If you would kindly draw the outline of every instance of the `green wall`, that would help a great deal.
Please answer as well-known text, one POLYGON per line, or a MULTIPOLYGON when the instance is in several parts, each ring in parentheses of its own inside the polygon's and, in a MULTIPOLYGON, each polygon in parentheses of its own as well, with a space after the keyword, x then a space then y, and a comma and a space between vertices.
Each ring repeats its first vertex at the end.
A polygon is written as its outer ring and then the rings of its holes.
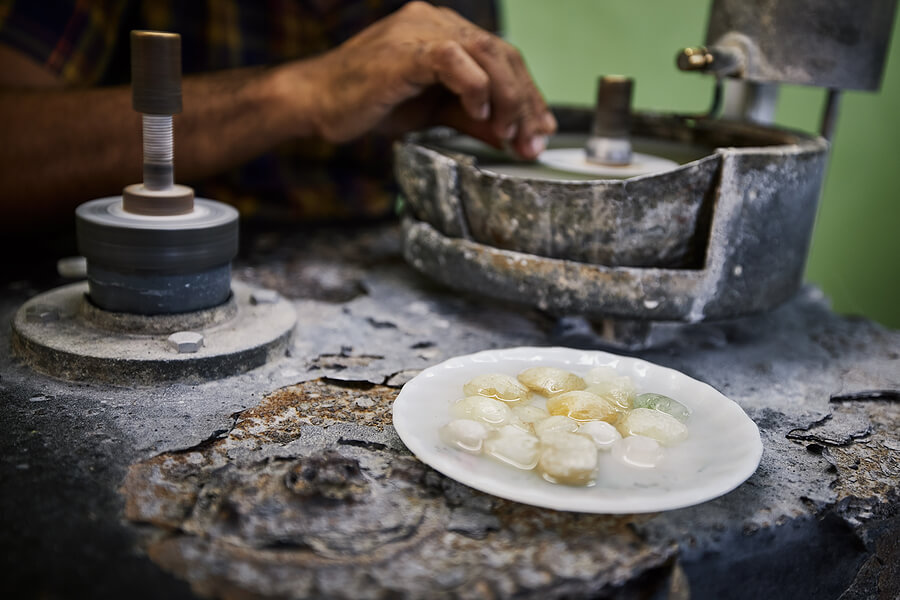
MULTIPOLYGON (((592 104, 597 75, 613 73, 635 77, 634 107, 639 110, 699 112, 708 108, 712 87, 711 77, 677 71, 673 58, 680 47, 704 43, 709 2, 702 0, 639 0, 625 1, 571 0, 501 0, 505 37, 522 51, 537 83, 551 103, 592 104)), ((822 287, 838 312, 867 316, 893 328, 900 328, 900 117, 900 19, 895 19, 893 40, 880 93, 848 92, 843 95, 832 157, 817 220, 806 278, 822 287)), ((823 90, 798 86, 782 86, 776 120, 781 125, 817 132, 825 94, 823 90)))

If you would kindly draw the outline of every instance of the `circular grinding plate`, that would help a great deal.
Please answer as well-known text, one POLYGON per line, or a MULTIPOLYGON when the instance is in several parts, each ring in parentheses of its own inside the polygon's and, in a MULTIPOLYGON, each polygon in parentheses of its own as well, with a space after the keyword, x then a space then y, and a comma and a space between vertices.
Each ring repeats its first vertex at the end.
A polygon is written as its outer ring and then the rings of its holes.
POLYGON ((256 289, 237 281, 232 281, 233 306, 222 306, 221 310, 149 317, 107 314, 100 324, 95 313, 85 319, 83 306, 88 287, 86 282, 75 283, 48 291, 31 299, 19 308, 12 323, 12 350, 34 370, 59 378, 74 381, 97 381, 120 385, 145 385, 174 381, 194 382, 212 380, 245 372, 282 357, 287 349, 297 316, 293 305, 288 299, 267 293, 264 302, 254 301, 256 289), (203 345, 195 353, 178 353, 167 340, 169 335, 179 331, 197 332, 203 335, 203 345), (108 329, 123 319, 132 321, 116 332, 108 329), (134 322, 140 323, 143 333, 135 333, 134 322), (203 326, 197 318, 208 321, 203 326))
POLYGON ((599 178, 627 178, 656 173, 673 169, 679 166, 677 162, 661 157, 633 152, 631 164, 619 166, 600 164, 588 161, 584 148, 559 148, 546 150, 537 157, 538 162, 545 166, 562 171, 595 176, 599 178))
POLYGON ((76 222, 79 250, 87 259, 110 268, 150 270, 157 272, 194 272, 230 262, 238 252, 238 213, 232 206, 201 198, 195 199, 194 210, 186 214, 170 216, 154 216, 129 213, 123 209, 121 195, 89 201, 76 209, 76 222))

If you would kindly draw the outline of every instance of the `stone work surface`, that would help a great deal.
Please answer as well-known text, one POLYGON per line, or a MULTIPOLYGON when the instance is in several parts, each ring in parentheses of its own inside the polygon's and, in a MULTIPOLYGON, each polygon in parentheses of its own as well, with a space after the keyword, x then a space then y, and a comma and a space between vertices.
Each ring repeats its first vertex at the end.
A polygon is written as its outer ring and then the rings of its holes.
MULTIPOLYGON (((240 376, 198 385, 134 386, 65 383, 32 373, 7 353, 0 354, 0 441, 0 530, 2 586, 16 597, 469 598, 896 598, 900 588, 900 336, 868 321, 834 316, 817 290, 808 289, 776 311, 733 322, 697 325, 666 346, 639 355, 707 382, 740 404, 760 427, 765 450, 759 471, 735 491, 699 506, 658 514, 615 516, 569 514, 535 508, 481 494, 440 475, 410 456, 390 426, 390 405, 401 385, 424 368, 452 356, 497 347, 552 344, 595 349, 600 343, 589 322, 576 318, 553 319, 541 313, 445 290, 418 275, 401 262, 396 226, 250 236, 235 274, 244 280, 272 287, 293 300, 300 320, 285 358, 240 376)), ((8 320, 22 300, 52 283, 8 283, 0 296, 0 316, 8 320)), ((9 348, 8 328, 0 332, 0 342, 9 348)))

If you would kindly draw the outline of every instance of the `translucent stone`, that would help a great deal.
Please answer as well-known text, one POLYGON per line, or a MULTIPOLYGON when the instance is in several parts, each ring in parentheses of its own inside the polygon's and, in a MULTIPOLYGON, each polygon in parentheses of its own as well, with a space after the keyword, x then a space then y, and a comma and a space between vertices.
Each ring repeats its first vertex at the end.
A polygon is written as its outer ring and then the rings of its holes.
POLYGON ((482 396, 468 396, 458 401, 451 406, 450 411, 451 415, 458 419, 468 419, 478 421, 495 428, 505 425, 510 422, 512 415, 509 407, 504 402, 482 396))
POLYGON ((608 399, 586 391, 572 391, 554 396, 547 401, 547 410, 552 415, 563 415, 579 421, 585 421, 602 420, 607 421, 616 419, 618 415, 618 410, 616 405, 608 399))
POLYGON ((548 397, 562 393, 577 390, 583 390, 586 385, 583 379, 573 373, 562 369, 551 367, 532 367, 521 372, 518 376, 518 380, 531 390, 548 397))
POLYGON ((631 466, 642 468, 652 468, 658 465, 664 457, 664 450, 656 440, 642 436, 629 436, 619 440, 613 444, 611 453, 613 458, 631 466))
POLYGON ((566 416, 559 415, 557 416, 550 416, 543 420, 539 421, 533 423, 535 433, 539 438, 549 434, 562 432, 571 433, 577 431, 578 427, 578 422, 566 416))
POLYGON ((618 426, 619 432, 625 437, 633 435, 645 436, 653 439, 664 445, 671 445, 688 438, 688 431, 685 425, 670 415, 661 411, 645 408, 636 408, 628 413, 620 422, 618 426))
POLYGON ((512 405, 511 409, 513 416, 518 422, 526 426, 527 430, 533 431, 533 423, 546 419, 550 416, 547 411, 536 406, 525 404, 512 405))
POLYGON ((617 376, 599 381, 595 381, 587 386, 585 390, 610 400, 622 409, 627 410, 631 409, 633 400, 636 395, 636 388, 632 380, 626 376, 617 376))
POLYGON ((469 396, 481 395, 506 402, 516 402, 530 398, 530 391, 515 378, 510 375, 495 373, 477 376, 463 386, 464 395, 469 396))
POLYGON ((682 422, 686 421, 689 417, 691 412, 688 408, 679 402, 665 395, 654 393, 645 393, 639 395, 633 400, 633 408, 646 408, 661 411, 670 415, 682 422))
POLYGON ((484 453, 489 455, 505 463, 520 469, 527 470, 533 469, 537 463, 540 449, 540 444, 537 437, 508 424, 497 431, 492 432, 484 442, 484 453))
POLYGON ((620 377, 619 373, 614 368, 605 366, 597 366, 599 367, 594 367, 587 372, 583 378, 585 382, 588 386, 598 384, 616 379, 620 377))
POLYGON ((480 422, 469 419, 458 419, 445 424, 439 431, 440 438, 446 444, 450 446, 470 453, 477 454, 481 452, 484 441, 491 431, 487 426, 480 422))
POLYGON ((596 447, 588 437, 566 432, 556 432, 547 435, 541 439, 541 448, 538 469, 542 476, 550 482, 572 485, 586 485, 593 482, 594 474, 598 464, 598 453, 596 447))
POLYGON ((513 414, 507 424, 515 427, 527 433, 532 434, 534 433, 531 423, 524 422, 513 414))
POLYGON ((591 439, 599 450, 609 451, 616 440, 622 439, 622 437, 616 428, 608 422, 602 421, 589 421, 579 425, 579 427, 576 433, 580 435, 586 436, 591 439))

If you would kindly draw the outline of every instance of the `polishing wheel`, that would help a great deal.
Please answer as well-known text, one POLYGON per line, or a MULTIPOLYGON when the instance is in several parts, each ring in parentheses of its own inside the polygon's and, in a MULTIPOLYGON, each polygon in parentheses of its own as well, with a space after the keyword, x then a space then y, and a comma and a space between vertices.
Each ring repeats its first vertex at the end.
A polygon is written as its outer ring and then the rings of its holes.
POLYGON ((226 302, 230 294, 230 261, 236 256, 238 245, 238 212, 230 206, 209 200, 197 198, 192 211, 183 215, 155 216, 130 213, 124 210, 121 195, 95 200, 82 205, 76 211, 79 250, 88 260, 89 297, 98 306, 109 311, 142 314, 169 314, 198 310, 226 302))
POLYGON ((546 150, 538 156, 537 161, 544 166, 560 171, 595 176, 599 178, 627 178, 657 173, 674 169, 680 167, 679 163, 667 158, 635 152, 631 152, 629 163, 619 165, 594 162, 589 159, 588 154, 584 148, 555 148, 546 150))
POLYGON ((76 217, 79 251, 86 257, 90 299, 97 307, 106 311, 150 315, 185 313, 211 308, 227 301, 230 297, 231 261, 238 252, 238 212, 232 207, 206 199, 195 199, 193 189, 174 182, 173 115, 182 111, 181 85, 180 36, 172 33, 152 31, 132 31, 131 36, 132 84, 132 107, 143 115, 143 183, 128 185, 120 196, 97 199, 77 208, 76 217))
POLYGON ((583 148, 558 148, 545 150, 536 160, 545 166, 560 171, 604 178, 627 178, 656 173, 677 168, 679 163, 662 157, 632 152, 631 131, 632 124, 631 103, 633 79, 618 75, 607 75, 599 78, 594 116, 590 137, 583 148))

